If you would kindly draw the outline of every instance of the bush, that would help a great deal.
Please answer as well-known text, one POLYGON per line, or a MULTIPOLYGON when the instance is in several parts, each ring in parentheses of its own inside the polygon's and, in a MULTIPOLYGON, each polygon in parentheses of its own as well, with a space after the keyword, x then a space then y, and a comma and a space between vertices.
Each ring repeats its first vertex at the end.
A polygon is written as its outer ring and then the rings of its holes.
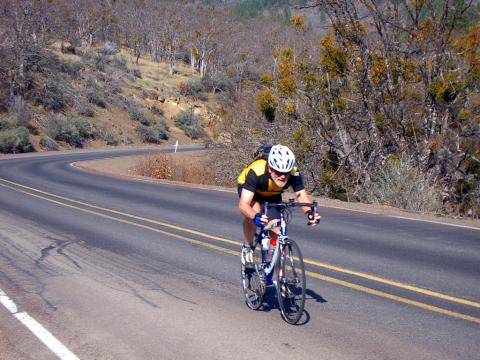
POLYGON ((118 53, 118 48, 116 44, 112 42, 108 41, 104 43, 101 49, 101 53, 102 53, 105 55, 114 55, 118 53))
POLYGON ((134 77, 142 79, 140 78, 142 78, 142 74, 140 70, 138 69, 134 69, 132 72, 134 76, 134 77))
POLYGON ((442 209, 441 191, 435 188, 432 177, 429 173, 424 173, 416 167, 414 161, 403 155, 402 156, 392 157, 387 160, 383 168, 371 175, 371 183, 365 188, 364 199, 371 203, 388 205, 410 210, 418 211, 437 212, 442 209))
POLYGON ((93 58, 95 65, 96 70, 103 72, 105 71, 105 69, 107 62, 104 55, 100 54, 96 54, 93 58))
POLYGON ((88 139, 93 139, 97 136, 97 132, 92 122, 88 120, 84 120, 74 117, 66 118, 60 115, 50 117, 47 121, 46 130, 49 137, 55 140, 63 141, 72 146, 78 147, 82 147, 84 141, 88 139))
POLYGON ((65 103, 63 95, 63 92, 55 81, 49 79, 45 84, 42 95, 41 102, 46 110, 60 111, 65 108, 65 103))
POLYGON ((59 146, 54 140, 47 136, 47 137, 42 138, 40 141, 40 146, 46 150, 52 151, 56 151, 59 150, 59 146))
POLYGON ((153 114, 159 116, 164 116, 164 111, 161 109, 155 106, 152 106, 150 109, 153 114))
POLYGON ((98 91, 93 90, 87 93, 87 98, 89 102, 94 104, 102 108, 106 108, 107 106, 106 102, 102 99, 104 95, 98 91))
POLYGON ((205 90, 215 92, 223 91, 227 91, 233 89, 234 85, 233 80, 224 73, 217 72, 209 76, 202 79, 202 84, 205 90))
POLYGON ((83 101, 82 101, 78 103, 76 108, 78 113, 78 114, 89 117, 93 117, 95 116, 95 112, 93 108, 90 104, 90 103, 83 101))
POLYGON ((80 71, 82 67, 81 63, 78 62, 68 61, 66 62, 61 63, 60 67, 60 71, 69 75, 74 78, 78 78, 80 71))
POLYGON ((118 80, 113 79, 108 82, 105 87, 107 89, 107 93, 112 94, 118 94, 122 93, 122 85, 120 81, 118 80))
POLYGON ((189 81, 180 83, 178 88, 179 92, 182 96, 195 96, 200 93, 204 90, 204 86, 200 80, 187 80, 189 81))
POLYGON ((107 145, 111 145, 114 146, 118 145, 119 141, 117 137, 113 132, 108 130, 104 133, 103 138, 105 141, 107 145))
POLYGON ((148 126, 152 124, 152 121, 145 115, 143 111, 136 106, 135 105, 131 105, 128 109, 129 114, 132 119, 139 122, 143 125, 148 126))
POLYGON ((35 151, 33 146, 30 140, 28 128, 23 127, 14 128, 0 132, 0 152, 5 153, 17 153, 30 152, 35 151))
POLYGON ((116 68, 121 70, 125 72, 129 72, 128 71, 127 61, 125 57, 121 55, 115 55, 117 56, 113 57, 112 62, 111 64, 116 68))
POLYGON ((195 139, 202 137, 205 135, 204 131, 201 125, 203 121, 202 115, 196 114, 191 110, 185 110, 173 117, 174 123, 179 127, 183 129, 188 137, 195 139))
POLYGON ((197 96, 198 100, 205 102, 209 100, 208 95, 204 93, 198 93, 197 96))
POLYGON ((0 131, 3 131, 11 129, 17 127, 17 117, 12 113, 7 113, 5 114, 1 114, 0 117, 0 131))
POLYGON ((168 140, 169 136, 168 129, 166 123, 162 122, 152 127, 141 126, 137 128, 138 134, 142 142, 151 143, 159 143, 163 140, 168 140))

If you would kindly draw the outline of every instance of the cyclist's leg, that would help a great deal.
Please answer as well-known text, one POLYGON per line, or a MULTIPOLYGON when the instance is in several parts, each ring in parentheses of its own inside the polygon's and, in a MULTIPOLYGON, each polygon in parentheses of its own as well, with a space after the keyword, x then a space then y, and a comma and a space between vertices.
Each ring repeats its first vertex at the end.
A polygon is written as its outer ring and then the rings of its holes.
MULTIPOLYGON (((268 219, 269 217, 269 224, 271 224, 279 221, 280 219, 280 212, 278 208, 274 206, 268 208, 267 215, 268 219)), ((270 236, 272 240, 273 238, 273 242, 274 244, 280 231, 280 227, 275 227, 270 230, 270 236)), ((276 203, 281 202, 281 197, 273 197, 273 198, 269 200, 269 202, 276 203)))
MULTIPOLYGON (((256 226, 254 222, 249 218, 244 216, 242 221, 243 231, 245 240, 244 244, 252 246, 254 238, 256 231, 256 226)), ((254 197, 250 205, 256 213, 261 212, 261 207, 262 201, 255 196, 254 197)), ((240 184, 238 187, 238 194, 240 198, 242 194, 242 188, 240 184)))

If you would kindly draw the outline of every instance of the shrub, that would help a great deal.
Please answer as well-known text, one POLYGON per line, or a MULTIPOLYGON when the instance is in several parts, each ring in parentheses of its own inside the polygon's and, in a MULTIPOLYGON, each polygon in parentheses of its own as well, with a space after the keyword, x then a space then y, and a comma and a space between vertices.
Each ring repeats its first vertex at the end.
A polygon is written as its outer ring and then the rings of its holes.
POLYGON ((128 109, 129 114, 132 119, 139 122, 143 125, 148 126, 152 123, 150 119, 145 115, 143 111, 136 106, 135 105, 131 105, 128 109))
POLYGON ((163 140, 168 140, 169 136, 168 129, 166 123, 162 122, 152 127, 142 126, 137 128, 138 134, 142 142, 151 143, 159 143, 163 140))
POLYGON ((17 126, 17 119, 14 113, 7 113, 5 114, 1 114, 0 117, 0 131, 3 131, 14 128, 17 126))
POLYGON ((49 79, 45 84, 41 100, 43 107, 47 110, 60 111, 65 108, 65 103, 63 95, 63 92, 55 81, 49 79))
POLYGON ((85 102, 79 102, 81 103, 77 104, 77 110, 78 114, 89 117, 93 117, 95 116, 95 112, 93 108, 89 103, 85 102))
POLYGON ((125 57, 121 55, 117 55, 113 57, 111 64, 116 68, 125 72, 129 72, 128 71, 127 61, 125 57))
POLYGON ((87 98, 89 102, 94 104, 102 108, 106 108, 108 106, 107 105, 103 98, 104 95, 98 91, 94 90, 91 91, 87 93, 87 98))
POLYGON ((49 137, 55 140, 63 141, 72 146, 78 147, 82 147, 84 141, 88 139, 93 139, 97 136, 97 132, 92 122, 88 120, 84 120, 74 117, 66 118, 60 115, 50 117, 47 121, 46 130, 49 137))
POLYGON ((106 86, 108 93, 113 94, 117 94, 122 93, 122 85, 120 81, 118 80, 113 79, 106 84, 106 86))
POLYGON ((185 110, 173 117, 174 123, 185 131, 186 135, 193 139, 196 139, 204 136, 205 134, 203 129, 201 125, 203 121, 202 115, 196 114, 191 110, 185 110))
POLYGON ((31 152, 35 150, 30 140, 29 133, 28 129, 24 127, 18 127, 16 128, 10 129, 0 132, 0 152, 7 153, 16 153, 31 152))
POLYGON ((180 94, 184 96, 189 96, 198 97, 198 94, 202 92, 204 90, 204 86, 200 80, 187 80, 189 81, 180 83, 178 89, 180 94))
POLYGON ((93 123, 89 120, 84 120, 79 118, 73 117, 67 119, 67 122, 71 122, 78 130, 79 134, 82 139, 83 140, 90 139, 94 139, 97 137, 98 133, 93 123))
POLYGON ((262 113, 269 122, 273 122, 275 118, 275 113, 278 103, 276 99, 272 93, 269 89, 264 89, 257 94, 256 101, 257 107, 262 113))
POLYGON ((181 96, 190 96, 193 94, 193 90, 188 83, 189 82, 181 82, 178 86, 178 90, 181 96))
POLYGON ((169 132, 169 128, 165 120, 161 120, 160 122, 153 126, 153 129, 160 139, 167 140, 168 140, 170 135, 169 132))
POLYGON ((142 78, 142 74, 140 70, 138 69, 134 69, 132 72, 134 76, 134 77, 142 79, 140 78, 142 78))
POLYGON ((205 102, 209 100, 207 99, 209 99, 207 94, 203 93, 198 93, 197 96, 198 100, 205 102))
POLYGON ((40 141, 40 146, 46 150, 52 151, 56 151, 59 150, 59 146, 54 140, 47 136, 48 137, 43 137, 40 141))
POLYGON ((206 90, 214 92, 223 91, 227 91, 232 89, 234 85, 233 80, 224 73, 218 72, 202 79, 202 84, 205 89, 206 90))
POLYGON ((104 72, 107 62, 104 55, 102 54, 96 54, 93 58, 95 65, 96 70, 104 72))
POLYGON ((164 111, 161 109, 155 106, 152 106, 151 109, 150 109, 153 114, 159 116, 164 116, 164 111))
POLYGON ((170 179, 173 174, 173 169, 168 158, 164 155, 159 155, 155 156, 148 156, 142 159, 138 165, 134 167, 134 172, 139 175, 151 177, 159 179, 170 179))
POLYGON ((74 78, 78 78, 80 71, 82 67, 81 63, 78 62, 68 61, 66 62, 61 63, 60 67, 60 71, 69 75, 74 78))
POLYGON ((118 48, 116 44, 112 42, 108 41, 104 43, 101 49, 101 53, 102 53, 105 55, 114 55, 118 53, 118 48))
POLYGON ((392 157, 386 161, 384 167, 371 176, 371 183, 365 188, 364 199, 371 203, 384 204, 415 211, 428 211, 439 212, 442 206, 441 195, 441 191, 434 186, 433 177, 428 173, 423 173, 420 169, 416 167, 414 161, 403 154, 402 156, 392 157))
POLYGON ((118 145, 119 141, 117 137, 112 131, 108 130, 103 134, 103 139, 104 139, 107 145, 111 145, 114 146, 118 145))

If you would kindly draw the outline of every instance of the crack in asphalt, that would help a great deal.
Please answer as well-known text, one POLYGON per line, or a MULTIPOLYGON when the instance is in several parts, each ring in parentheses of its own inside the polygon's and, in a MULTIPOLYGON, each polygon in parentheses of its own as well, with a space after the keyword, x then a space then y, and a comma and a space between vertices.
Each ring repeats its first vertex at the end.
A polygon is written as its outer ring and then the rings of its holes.
POLYGON ((74 265, 78 269, 82 269, 81 265, 75 260, 70 256, 63 252, 67 247, 72 244, 78 243, 78 241, 66 240, 60 239, 56 239, 50 236, 47 236, 48 239, 53 240, 53 243, 46 247, 41 250, 41 255, 35 262, 38 267, 41 267, 41 263, 49 256, 52 251, 56 249, 57 254, 61 255, 74 265))

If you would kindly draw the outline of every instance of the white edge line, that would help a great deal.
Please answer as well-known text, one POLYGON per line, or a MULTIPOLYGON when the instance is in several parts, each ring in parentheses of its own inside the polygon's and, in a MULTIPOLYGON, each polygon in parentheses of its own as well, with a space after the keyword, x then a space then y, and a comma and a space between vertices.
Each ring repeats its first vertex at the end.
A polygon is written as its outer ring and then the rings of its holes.
POLYGON ((2 303, 8 311, 24 325, 44 344, 58 357, 63 360, 78 360, 80 359, 67 348, 45 328, 33 318, 25 312, 18 312, 18 309, 14 301, 9 298, 4 291, 0 289, 0 303, 2 303))

